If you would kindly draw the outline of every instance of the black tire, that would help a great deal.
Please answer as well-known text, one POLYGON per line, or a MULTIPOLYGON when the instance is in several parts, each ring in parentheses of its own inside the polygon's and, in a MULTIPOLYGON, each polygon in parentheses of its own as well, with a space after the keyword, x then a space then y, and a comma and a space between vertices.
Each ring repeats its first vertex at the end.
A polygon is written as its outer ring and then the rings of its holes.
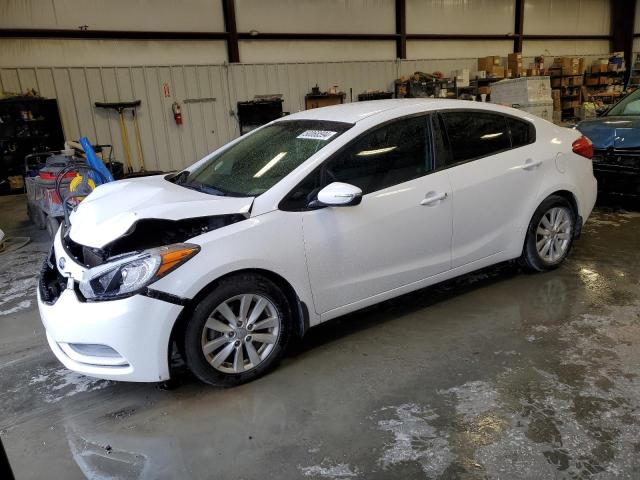
MULTIPOLYGON (((291 307, 285 295, 278 286, 268 279, 262 276, 249 274, 239 274, 221 280, 216 287, 197 304, 185 328, 184 339, 185 360, 189 368, 196 377, 205 383, 216 386, 230 387, 251 381, 265 374, 276 366, 287 348, 292 335, 292 318, 291 307), (277 338, 269 354, 254 367, 240 373, 230 373, 221 371, 215 368, 204 355, 203 348, 203 335, 206 335, 205 326, 210 316, 218 306, 230 299, 245 294, 258 295, 268 300, 276 310, 280 320, 277 338)), ((248 352, 246 345, 241 344, 240 348, 245 356, 245 361, 249 362, 246 356, 248 352)))
POLYGON ((552 270, 560 266, 564 261, 568 255, 572 247, 576 223, 576 213, 572 204, 566 198, 556 195, 551 195, 544 200, 538 207, 533 216, 528 227, 522 254, 519 260, 524 267, 532 271, 542 272, 552 270), (537 237, 537 228, 545 214, 555 207, 566 209, 570 219, 570 233, 566 249, 560 257, 553 261, 546 260, 541 256, 536 247, 537 237))

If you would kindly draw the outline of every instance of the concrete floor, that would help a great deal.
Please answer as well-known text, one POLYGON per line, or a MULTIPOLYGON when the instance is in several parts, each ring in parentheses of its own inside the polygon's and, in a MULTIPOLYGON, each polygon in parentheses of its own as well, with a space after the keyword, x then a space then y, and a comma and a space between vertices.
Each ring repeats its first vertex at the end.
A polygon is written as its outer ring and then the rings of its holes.
POLYGON ((45 235, 27 224, 22 197, 0 198, 0 226, 13 235, 28 234, 36 240, 19 252, 0 257, 0 433, 18 478, 188 478, 247 479, 532 478, 640 478, 640 214, 598 210, 587 224, 568 261, 560 270, 545 274, 524 274, 511 265, 502 265, 353 314, 310 331, 302 345, 287 357, 275 372, 251 384, 227 390, 202 386, 187 374, 180 375, 178 388, 165 391, 152 384, 122 384, 86 378, 63 369, 47 348, 34 303, 35 275, 47 246, 45 235))

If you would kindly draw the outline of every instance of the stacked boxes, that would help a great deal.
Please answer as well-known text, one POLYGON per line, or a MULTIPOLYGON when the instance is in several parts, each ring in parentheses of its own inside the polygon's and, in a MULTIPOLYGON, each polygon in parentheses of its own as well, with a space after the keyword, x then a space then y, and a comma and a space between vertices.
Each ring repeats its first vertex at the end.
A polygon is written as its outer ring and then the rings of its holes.
POLYGON ((505 74, 505 70, 502 64, 502 60, 500 56, 490 56, 478 58, 478 71, 486 71, 486 78, 504 78, 505 74))
POLYGON ((509 53, 507 60, 507 66, 511 73, 513 77, 518 77, 522 75, 523 70, 522 57, 522 53, 509 53))
POLYGON ((584 72, 584 58, 572 57, 556 57, 551 68, 552 72, 554 71, 556 72, 551 74, 561 75, 582 75, 584 72))
POLYGON ((456 83, 458 87, 468 87, 470 84, 470 74, 469 69, 459 69, 452 72, 451 76, 456 79, 456 83))

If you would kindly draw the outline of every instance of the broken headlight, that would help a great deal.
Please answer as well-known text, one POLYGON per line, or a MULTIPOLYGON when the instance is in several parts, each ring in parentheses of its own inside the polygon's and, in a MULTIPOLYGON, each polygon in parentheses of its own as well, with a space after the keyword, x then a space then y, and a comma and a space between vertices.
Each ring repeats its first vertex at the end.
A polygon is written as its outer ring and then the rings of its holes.
POLYGON ((136 254, 121 256, 109 262, 93 268, 86 271, 80 284, 80 290, 87 300, 108 300, 126 297, 136 293, 175 269, 193 257, 201 249, 197 245, 181 243, 150 249, 136 254))

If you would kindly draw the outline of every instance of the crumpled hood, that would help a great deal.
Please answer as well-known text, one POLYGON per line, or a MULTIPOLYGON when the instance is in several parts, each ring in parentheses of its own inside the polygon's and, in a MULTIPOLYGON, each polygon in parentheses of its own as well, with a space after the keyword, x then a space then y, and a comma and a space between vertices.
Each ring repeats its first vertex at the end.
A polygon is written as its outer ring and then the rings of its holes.
POLYGON ((228 214, 249 213, 254 197, 227 197, 211 195, 182 187, 165 180, 163 176, 153 176, 117 181, 100 186, 86 198, 70 216, 71 227, 70 236, 73 241, 89 247, 100 248, 126 233, 136 221, 147 218, 172 220, 228 214))
POLYGON ((636 149, 640 148, 640 117, 618 116, 606 116, 597 118, 585 120, 579 123, 576 128, 584 135, 592 141, 594 148, 599 149, 606 149, 610 147, 617 148, 627 148, 636 149))

